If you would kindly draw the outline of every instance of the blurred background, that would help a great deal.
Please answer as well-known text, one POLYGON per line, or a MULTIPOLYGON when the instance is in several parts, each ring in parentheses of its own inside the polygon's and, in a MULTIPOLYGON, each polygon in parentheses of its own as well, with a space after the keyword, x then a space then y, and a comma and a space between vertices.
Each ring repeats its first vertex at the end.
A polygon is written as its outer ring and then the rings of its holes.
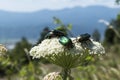
POLYGON ((42 77, 49 72, 54 71, 59 71, 60 69, 59 67, 49 63, 47 60, 43 59, 35 59, 33 60, 28 54, 29 50, 35 45, 41 43, 41 42, 44 38, 44 37, 50 30, 55 29, 61 30, 69 36, 79 36, 80 34, 89 33, 94 40, 101 42, 104 46, 106 50, 106 54, 95 61, 93 59, 93 62, 87 66, 81 67, 81 66, 75 69, 73 69, 73 73, 72 74, 75 78, 75 80, 120 80, 120 26, 120 0, 87 0, 89 1, 81 0, 0 0, 0 44, 1 44, 5 45, 8 50, 5 57, 1 57, 0 60, 0 80, 42 80, 42 77))

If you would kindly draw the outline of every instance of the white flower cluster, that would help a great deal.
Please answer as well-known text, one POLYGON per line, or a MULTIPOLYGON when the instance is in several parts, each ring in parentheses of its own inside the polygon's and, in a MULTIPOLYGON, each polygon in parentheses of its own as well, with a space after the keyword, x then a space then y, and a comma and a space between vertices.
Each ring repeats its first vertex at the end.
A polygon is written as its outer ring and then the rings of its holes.
POLYGON ((43 78, 43 80, 63 80, 59 72, 54 72, 50 73, 43 78))
POLYGON ((5 55, 3 54, 7 52, 7 50, 1 43, 0 46, 0 56, 3 55, 5 55))
POLYGON ((91 39, 85 42, 81 43, 80 43, 82 47, 87 48, 85 49, 89 49, 90 54, 104 54, 105 52, 104 48, 101 44, 101 43, 94 41, 91 39))
POLYGON ((57 54, 65 52, 69 52, 67 53, 74 55, 78 54, 82 54, 85 49, 88 49, 90 52, 90 54, 100 54, 105 53, 104 47, 98 42, 92 40, 88 41, 81 43, 83 42, 77 42, 76 38, 71 38, 72 41, 74 45, 74 47, 70 49, 66 49, 66 47, 59 43, 59 39, 57 38, 53 38, 51 39, 46 39, 41 42, 43 43, 41 43, 37 46, 33 47, 30 51, 30 55, 34 57, 32 58, 38 58, 48 56, 52 54, 57 54))
POLYGON ((55 64, 64 68, 73 68, 79 65, 82 65, 84 60, 88 57, 86 56, 90 56, 91 54, 94 55, 92 54, 97 55, 95 54, 99 55, 105 53, 105 51, 102 45, 98 42, 94 41, 90 39, 87 40, 82 42, 78 41, 78 39, 76 38, 71 38, 72 43, 73 47, 69 48, 69 47, 64 45, 59 42, 59 38, 53 38, 49 39, 46 39, 41 42, 43 43, 41 43, 37 46, 33 47, 30 51, 30 55, 34 58, 39 58, 43 57, 47 59, 54 64, 55 64))
POLYGON ((34 57, 32 58, 37 58, 44 57, 48 55, 54 54, 58 54, 61 53, 66 52, 74 54, 80 54, 83 50, 83 49, 79 44, 75 44, 76 46, 75 47, 70 49, 71 50, 67 50, 66 47, 59 43, 59 42, 58 38, 54 38, 50 39, 46 39, 42 41, 42 43, 37 46, 33 47, 30 51, 30 55, 34 57))

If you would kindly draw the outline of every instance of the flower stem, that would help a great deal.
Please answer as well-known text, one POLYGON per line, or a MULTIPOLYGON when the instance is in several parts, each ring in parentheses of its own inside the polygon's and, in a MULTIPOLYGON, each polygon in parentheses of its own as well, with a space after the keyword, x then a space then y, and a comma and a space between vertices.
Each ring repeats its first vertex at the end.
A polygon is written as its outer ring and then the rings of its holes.
POLYGON ((67 69, 63 69, 63 80, 67 80, 68 74, 68 70, 67 69))
POLYGON ((70 73, 70 69, 63 68, 62 70, 62 74, 63 80, 67 80, 68 77, 69 79, 70 73))

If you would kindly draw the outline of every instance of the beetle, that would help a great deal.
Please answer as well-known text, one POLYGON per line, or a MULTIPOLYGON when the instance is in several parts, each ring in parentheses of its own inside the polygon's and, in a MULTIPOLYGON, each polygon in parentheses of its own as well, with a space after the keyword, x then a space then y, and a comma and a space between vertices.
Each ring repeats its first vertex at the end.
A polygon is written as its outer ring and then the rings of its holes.
POLYGON ((59 41, 60 43, 68 48, 73 48, 74 47, 71 39, 65 36, 61 36, 59 39, 59 41))
POLYGON ((91 38, 90 34, 86 33, 84 34, 82 34, 76 39, 80 42, 84 42, 90 40, 90 36, 91 38))
POLYGON ((62 32, 58 30, 51 30, 45 37, 45 38, 50 39, 54 37, 58 37, 58 38, 62 36, 64 36, 66 35, 62 32))
POLYGON ((51 30, 45 37, 46 39, 50 39, 56 37, 59 39, 60 44, 61 44, 66 47, 68 48, 72 48, 73 46, 72 40, 68 37, 62 32, 58 30, 51 30))

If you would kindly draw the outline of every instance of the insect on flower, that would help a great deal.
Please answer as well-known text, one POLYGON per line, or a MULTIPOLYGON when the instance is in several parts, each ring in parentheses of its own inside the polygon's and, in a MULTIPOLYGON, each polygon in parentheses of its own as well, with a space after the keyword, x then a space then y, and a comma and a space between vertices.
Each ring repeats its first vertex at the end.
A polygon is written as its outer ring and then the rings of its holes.
POLYGON ((73 44, 70 38, 66 37, 67 36, 63 36, 59 38, 59 42, 63 45, 69 48, 73 48, 73 44))
POLYGON ((58 30, 51 30, 45 37, 45 39, 52 39, 50 38, 58 37, 58 38, 62 36, 64 36, 66 35, 62 32, 58 30))
POLYGON ((83 42, 90 41, 90 36, 91 38, 90 34, 86 33, 85 34, 81 34, 80 37, 77 37, 77 41, 79 42, 83 42))
POLYGON ((69 38, 62 32, 58 30, 53 30, 51 31, 44 37, 50 39, 56 37, 58 38, 60 43, 65 46, 69 48, 72 48, 73 46, 73 44, 70 38, 69 38))
POLYGON ((88 48, 88 46, 93 46, 93 43, 90 38, 91 37, 90 34, 86 33, 85 34, 81 34, 78 38, 77 36, 77 40, 76 38, 77 42, 80 42, 82 47, 84 48, 88 48))

